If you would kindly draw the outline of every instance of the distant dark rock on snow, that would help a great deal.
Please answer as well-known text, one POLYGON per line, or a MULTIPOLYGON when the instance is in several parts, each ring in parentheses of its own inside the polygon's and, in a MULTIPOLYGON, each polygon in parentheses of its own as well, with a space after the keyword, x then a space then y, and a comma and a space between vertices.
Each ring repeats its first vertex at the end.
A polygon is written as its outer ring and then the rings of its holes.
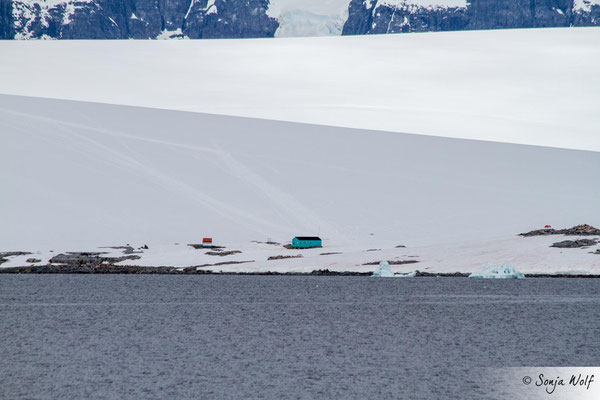
POLYGON ((536 236, 555 235, 588 236, 600 236, 600 230, 592 226, 585 224, 579 225, 566 229, 551 229, 553 228, 540 229, 524 233, 519 234, 520 236, 527 237, 536 236))
POLYGON ((576 240, 567 240, 555 243, 550 246, 551 247, 562 248, 584 248, 595 245, 598 243, 596 240, 588 239, 580 239, 576 240))
MULTIPOLYGON (((38 0, 0 0, 0 38, 11 39, 51 38, 56 39, 135 39, 188 37, 193 39, 210 38, 253 38, 274 36, 281 22, 267 14, 270 0, 56 0, 49 2, 38 0)), ((476 0, 465 1, 463 6, 451 6, 461 2, 449 2, 450 6, 424 6, 415 1, 407 0, 348 0, 348 16, 341 33, 346 35, 484 29, 583 26, 600 25, 600 5, 598 0, 476 0)))

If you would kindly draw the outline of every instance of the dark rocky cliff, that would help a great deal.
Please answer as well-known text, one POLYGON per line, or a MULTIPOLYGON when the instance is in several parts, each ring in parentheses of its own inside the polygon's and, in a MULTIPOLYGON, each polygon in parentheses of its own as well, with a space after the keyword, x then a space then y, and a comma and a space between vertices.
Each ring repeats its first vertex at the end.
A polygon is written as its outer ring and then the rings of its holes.
MULTIPOLYGON (((224 38, 273 37, 280 23, 266 14, 270 0, 65 0, 49 4, 40 0, 0 0, 0 38, 112 39, 144 39, 161 37, 224 38)), ((443 7, 429 8, 412 5, 388 6, 381 0, 349 0, 349 16, 344 25, 343 35, 459 30, 600 25, 600 5, 591 5, 588 10, 576 10, 573 0, 469 0, 467 7, 443 7)))
POLYGON ((0 0, 0 39, 9 39, 14 37, 14 33, 12 15, 12 1, 6 0, 0 0))
MULTIPOLYGON (((155 38, 164 32, 166 36, 186 36, 190 38, 220 38, 265 37, 273 36, 278 26, 277 21, 266 15, 267 0, 247 0, 241 1, 211 0, 103 0, 85 1, 70 0, 50 8, 41 6, 35 2, 14 1, 17 19, 12 23, 1 20, 0 30, 12 25, 15 29, 6 35, 9 36, 17 34, 17 38, 37 38, 46 37, 66 39, 125 39, 129 38, 142 39, 155 38)), ((10 11, 10 4, 5 7, 10 11)))
POLYGON ((467 7, 429 8, 410 6, 399 6, 395 7, 381 4, 379 0, 352 0, 349 7, 349 16, 342 33, 348 35, 435 31, 545 27, 563 27, 575 25, 581 26, 600 25, 600 6, 592 6, 590 12, 575 10, 573 0, 470 0, 467 7))

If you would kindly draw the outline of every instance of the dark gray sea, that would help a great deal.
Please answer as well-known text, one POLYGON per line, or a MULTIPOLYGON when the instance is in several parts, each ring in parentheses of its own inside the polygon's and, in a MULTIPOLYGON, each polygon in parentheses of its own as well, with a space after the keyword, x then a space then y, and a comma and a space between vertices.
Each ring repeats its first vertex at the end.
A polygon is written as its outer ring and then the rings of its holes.
POLYGON ((499 281, 444 278, 382 279, 359 277, 260 276, 82 275, 0 275, 0 399, 433 399, 493 399, 499 397, 490 384, 495 379, 489 368, 528 366, 600 366, 600 279, 535 279, 499 281))

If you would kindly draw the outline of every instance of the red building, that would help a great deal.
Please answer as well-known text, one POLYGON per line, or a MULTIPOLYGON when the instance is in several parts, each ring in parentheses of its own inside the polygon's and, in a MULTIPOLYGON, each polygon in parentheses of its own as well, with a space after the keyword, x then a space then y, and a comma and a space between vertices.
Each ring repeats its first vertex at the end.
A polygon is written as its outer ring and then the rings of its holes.
POLYGON ((211 247, 213 246, 212 239, 213 238, 203 238, 202 243, 203 247, 211 247))

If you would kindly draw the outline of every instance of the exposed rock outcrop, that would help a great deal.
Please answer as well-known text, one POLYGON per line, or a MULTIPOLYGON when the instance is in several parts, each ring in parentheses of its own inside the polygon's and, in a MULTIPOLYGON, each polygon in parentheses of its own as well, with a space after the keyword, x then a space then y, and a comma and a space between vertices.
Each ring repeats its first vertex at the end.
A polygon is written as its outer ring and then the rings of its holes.
MULTIPOLYGON (((414 260, 390 260, 392 261, 387 261, 389 265, 400 265, 417 263, 420 261, 414 260)), ((373 262, 364 263, 361 265, 379 265, 381 261, 375 261, 373 262)))
POLYGON ((220 257, 227 256, 237 254, 242 252, 238 250, 232 250, 230 251, 209 251, 205 253, 206 255, 217 256, 222 256, 220 257))
POLYGON ((18 39, 37 38, 78 39, 136 39, 188 37, 193 39, 200 38, 220 38, 273 37, 279 23, 265 14, 269 0, 249 0, 237 2, 222 0, 69 0, 48 3, 43 1, 28 0, 0 1, 0 34, 18 39))
MULTIPOLYGON (((279 26, 279 21, 267 14, 269 0, 85 0, 0 0, 0 38, 107 39, 189 38, 193 39, 212 38, 244 38, 273 37, 279 26)), ((600 25, 600 5, 590 1, 587 5, 571 0, 470 0, 461 7, 424 6, 415 1, 365 0, 348 0, 348 17, 343 26, 342 34, 346 35, 458 30, 582 26, 600 25)))
POLYGON ((62 253, 55 256, 50 259, 50 263, 63 264, 74 266, 94 266, 104 264, 112 264, 123 261, 139 259, 141 257, 137 255, 126 255, 118 257, 112 257, 106 256, 104 252, 67 252, 66 254, 62 253))
POLYGON ((569 240, 558 242, 551 245, 550 247, 563 248, 583 248, 587 247, 592 246, 598 243, 596 240, 588 239, 580 239, 576 240, 572 240, 574 241, 569 240))
POLYGON ((296 255, 282 255, 272 256, 268 257, 268 260, 276 260, 285 259, 298 258, 302 258, 304 257, 300 254, 296 255))
POLYGON ((1 264, 8 261, 8 258, 6 257, 16 256, 27 255, 32 254, 29 252, 17 251, 14 251, 10 252, 0 252, 0 264, 1 264))
POLYGON ((591 4, 588 10, 580 8, 571 0, 471 0, 461 7, 419 6, 417 2, 406 1, 398 3, 381 0, 352 0, 349 6, 349 16, 342 33, 346 35, 436 31, 546 27, 588 26, 600 25, 600 6, 591 4))
POLYGON ((600 230, 590 225, 582 224, 566 229, 556 229, 548 228, 535 230, 525 233, 518 234, 521 236, 526 237, 536 236, 557 235, 585 236, 600 236, 600 230))
POLYGON ((12 14, 12 1, 6 0, 0 0, 0 40, 5 39, 12 39, 15 34, 14 30, 14 26, 12 14))

